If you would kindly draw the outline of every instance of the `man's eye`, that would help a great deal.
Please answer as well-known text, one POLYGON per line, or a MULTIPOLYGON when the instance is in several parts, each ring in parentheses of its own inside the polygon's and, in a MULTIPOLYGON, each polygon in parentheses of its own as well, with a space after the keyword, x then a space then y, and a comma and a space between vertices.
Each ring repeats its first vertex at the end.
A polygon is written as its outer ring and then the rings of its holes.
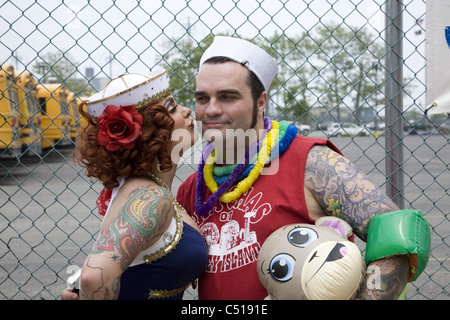
POLYGON ((207 99, 206 97, 198 96, 197 95, 196 99, 195 99, 197 103, 206 103, 207 99))
POLYGON ((231 95, 226 95, 222 96, 222 99, 226 101, 234 100, 235 98, 235 96, 231 95))

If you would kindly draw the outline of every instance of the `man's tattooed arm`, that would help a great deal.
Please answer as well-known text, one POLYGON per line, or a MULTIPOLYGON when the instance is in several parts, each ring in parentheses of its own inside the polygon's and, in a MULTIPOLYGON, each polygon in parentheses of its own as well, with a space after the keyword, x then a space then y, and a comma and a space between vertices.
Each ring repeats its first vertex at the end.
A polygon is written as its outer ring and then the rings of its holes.
POLYGON ((367 273, 365 281, 365 287, 362 287, 356 299, 363 300, 395 300, 401 295, 409 279, 410 265, 408 257, 405 255, 399 255, 389 258, 376 260, 368 264, 367 269, 367 273))
MULTIPOLYGON (((399 210, 397 206, 352 163, 340 154, 324 146, 316 146, 311 149, 308 155, 305 171, 305 184, 315 197, 325 214, 335 216, 348 222, 357 236, 365 242, 367 238, 367 231, 370 220, 375 215, 399 210)), ((410 269, 409 261, 406 256, 395 256, 395 257, 373 261, 368 266, 367 285, 361 292, 360 299, 394 299, 400 295, 408 280, 410 269)))
POLYGON ((166 223, 173 212, 173 204, 165 189, 157 186, 152 185, 139 188, 130 193, 127 201, 118 216, 100 236, 94 247, 84 263, 81 277, 80 294, 80 299, 117 299, 120 288, 120 277, 139 253, 143 249, 153 240, 156 235, 161 234, 166 223))
POLYGON ((320 205, 326 214, 338 217, 348 222, 352 227, 355 234, 361 239, 365 241, 367 237, 367 230, 370 220, 374 215, 398 210, 395 204, 350 161, 338 153, 326 147, 317 146, 312 148, 308 155, 305 171, 305 181, 306 185, 315 196, 320 205))

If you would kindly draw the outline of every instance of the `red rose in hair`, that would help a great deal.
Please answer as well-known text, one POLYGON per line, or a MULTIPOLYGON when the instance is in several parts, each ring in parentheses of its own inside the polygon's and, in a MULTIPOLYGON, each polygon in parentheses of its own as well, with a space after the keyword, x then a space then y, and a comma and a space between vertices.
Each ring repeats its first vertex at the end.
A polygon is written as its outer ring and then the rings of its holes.
POLYGON ((128 149, 132 149, 135 145, 135 141, 142 133, 142 127, 143 119, 134 106, 117 107, 109 104, 105 109, 100 117, 98 117, 98 123, 99 131, 97 137, 99 144, 106 147, 107 151, 114 151, 128 149))

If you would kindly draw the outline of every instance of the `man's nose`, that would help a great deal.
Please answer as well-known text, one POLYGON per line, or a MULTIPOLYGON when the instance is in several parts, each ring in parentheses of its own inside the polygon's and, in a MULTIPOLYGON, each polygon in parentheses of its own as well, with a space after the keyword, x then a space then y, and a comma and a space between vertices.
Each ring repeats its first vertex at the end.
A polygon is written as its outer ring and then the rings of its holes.
POLYGON ((219 103, 217 99, 213 98, 211 98, 206 108, 205 113, 207 116, 211 117, 216 116, 222 114, 222 110, 219 103))

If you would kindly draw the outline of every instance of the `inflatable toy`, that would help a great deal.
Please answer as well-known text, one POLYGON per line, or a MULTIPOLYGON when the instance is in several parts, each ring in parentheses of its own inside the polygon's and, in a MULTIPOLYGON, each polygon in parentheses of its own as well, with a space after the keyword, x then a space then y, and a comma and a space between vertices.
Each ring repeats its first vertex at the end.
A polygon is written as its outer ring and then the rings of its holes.
POLYGON ((350 225, 343 220, 335 217, 324 217, 317 220, 314 225, 306 224, 294 224, 285 226, 272 233, 263 244, 257 262, 257 268, 259 279, 268 292, 267 299, 282 300, 346 300, 355 297, 365 277, 365 267, 364 260, 358 247, 347 238, 353 233, 350 225))

